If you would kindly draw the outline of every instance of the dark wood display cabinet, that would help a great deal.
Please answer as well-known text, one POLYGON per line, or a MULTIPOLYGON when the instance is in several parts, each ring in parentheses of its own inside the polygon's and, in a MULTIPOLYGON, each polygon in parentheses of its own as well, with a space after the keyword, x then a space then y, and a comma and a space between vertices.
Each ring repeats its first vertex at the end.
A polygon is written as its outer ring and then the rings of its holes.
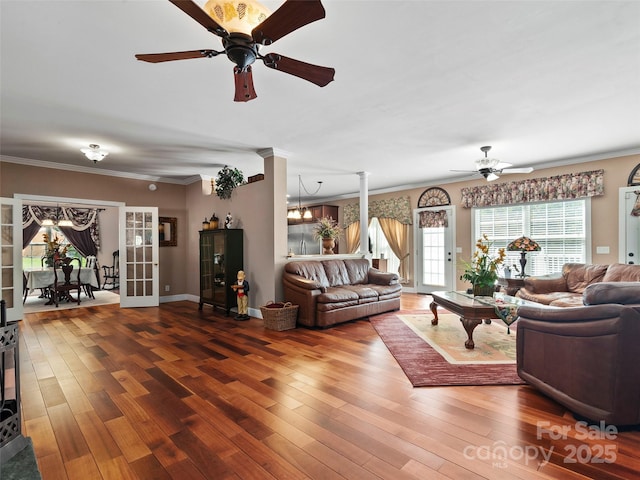
POLYGON ((237 307, 237 300, 235 292, 231 289, 231 285, 237 282, 237 272, 243 269, 243 229, 216 229, 200 231, 199 251, 200 255, 200 293, 199 310, 203 309, 203 304, 210 304, 215 308, 224 309, 229 316, 231 308, 237 307))

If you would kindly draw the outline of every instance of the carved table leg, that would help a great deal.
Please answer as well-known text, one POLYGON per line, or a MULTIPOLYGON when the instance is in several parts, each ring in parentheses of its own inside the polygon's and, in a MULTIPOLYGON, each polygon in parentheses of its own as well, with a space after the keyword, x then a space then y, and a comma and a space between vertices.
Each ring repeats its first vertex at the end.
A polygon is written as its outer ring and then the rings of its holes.
POLYGON ((433 318, 431 322, 433 326, 438 324, 438 322, 437 305, 434 301, 430 304, 430 308, 434 316, 434 320, 433 318))
POLYGON ((475 345, 473 339, 473 332, 477 325, 481 324, 483 320, 477 320, 469 319, 462 317, 460 319, 462 323, 464 328, 468 335, 468 339, 465 343, 465 347, 468 349, 473 349, 475 345))

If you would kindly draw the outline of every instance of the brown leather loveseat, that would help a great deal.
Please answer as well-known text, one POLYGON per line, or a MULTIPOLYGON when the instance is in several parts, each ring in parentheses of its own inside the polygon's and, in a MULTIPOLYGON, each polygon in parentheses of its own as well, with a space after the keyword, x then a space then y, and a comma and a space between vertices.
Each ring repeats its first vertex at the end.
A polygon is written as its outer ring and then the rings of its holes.
POLYGON ((640 282, 599 282, 585 287, 584 300, 587 305, 582 307, 559 308, 523 306, 518 309, 517 336, 517 369, 520 377, 579 416, 593 421, 616 425, 640 425, 640 350, 637 346, 640 335, 640 282))
POLYGON ((364 258, 312 260, 291 261, 285 265, 283 276, 284 297, 286 301, 299 305, 298 316, 298 324, 310 327, 327 327, 338 323, 399 309, 402 288, 397 274, 384 272, 371 268, 368 260, 364 258))
POLYGON ((524 282, 524 287, 517 292, 516 296, 526 300, 547 305, 564 307, 583 306, 583 294, 587 286, 600 282, 640 282, 640 265, 615 263, 608 265, 595 264, 591 265, 574 263, 568 263, 563 266, 561 274, 537 277, 525 277, 524 282))

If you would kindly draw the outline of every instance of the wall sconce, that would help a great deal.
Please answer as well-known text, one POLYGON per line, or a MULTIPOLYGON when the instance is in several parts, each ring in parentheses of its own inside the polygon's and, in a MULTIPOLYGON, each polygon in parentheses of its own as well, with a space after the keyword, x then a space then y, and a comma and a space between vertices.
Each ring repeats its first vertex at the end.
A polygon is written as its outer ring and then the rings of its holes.
POLYGON ((85 148, 81 149, 81 152, 84 153, 87 158, 95 163, 102 160, 107 156, 109 152, 101 149, 99 145, 95 144, 89 144, 89 148, 85 148))

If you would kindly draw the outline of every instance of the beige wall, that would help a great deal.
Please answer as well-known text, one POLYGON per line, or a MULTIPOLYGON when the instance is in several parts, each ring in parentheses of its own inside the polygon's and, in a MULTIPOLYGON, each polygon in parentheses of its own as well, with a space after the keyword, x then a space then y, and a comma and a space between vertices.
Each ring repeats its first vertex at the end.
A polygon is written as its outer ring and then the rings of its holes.
MULTIPOLYGON (((497 182, 522 180, 528 178, 546 177, 563 174, 602 169, 605 171, 605 192, 603 196, 593 197, 591 202, 592 238, 592 263, 606 264, 618 262, 619 243, 618 238, 618 214, 619 188, 627 186, 627 180, 633 168, 640 163, 640 155, 632 155, 604 160, 580 163, 566 166, 534 170, 534 173, 524 175, 512 174, 500 178, 497 182), (596 254, 596 246, 609 246, 610 254, 596 254)), ((472 180, 438 185, 448 192, 456 211, 456 245, 463 249, 457 258, 470 259, 472 252, 472 247, 475 240, 471 238, 471 209, 461 207, 461 188, 481 185, 487 181, 480 178, 472 180)), ((370 195, 370 201, 409 195, 412 208, 417 208, 418 199, 425 189, 434 184, 424 185, 426 186, 417 188, 378 195, 370 195)), ((414 260, 413 235, 410 239, 411 244, 410 277, 412 284, 414 277, 414 260)), ((330 203, 341 207, 358 201, 357 197, 330 203)), ((458 280, 457 288, 465 288, 465 283, 458 280)), ((429 168, 426 164, 423 168, 429 168)))
MULTIPOLYGON (((250 308, 257 308, 270 300, 282 300, 280 278, 287 251, 286 190, 286 160, 277 156, 265 159, 265 180, 239 187, 229 200, 223 200, 214 195, 204 195, 201 182, 186 186, 155 182, 159 188, 154 192, 149 191, 147 181, 65 171, 0 162, 0 196, 13 197, 16 193, 121 202, 128 205, 158 206, 160 216, 178 217, 178 247, 160 247, 160 295, 199 295, 198 241, 203 219, 215 212, 222 221, 227 212, 231 212, 237 222, 235 227, 244 229, 244 264, 248 279, 251 283, 250 308), (171 285, 170 293, 164 292, 164 285, 171 285)), ((592 198, 592 262, 597 263, 618 262, 618 188, 626 186, 629 174, 640 161, 640 154, 611 159, 538 170, 529 175, 540 177, 598 169, 605 169, 605 196, 592 198), (609 246, 611 252, 606 255, 595 254, 597 246, 609 246)), ((471 210, 460 207, 460 188, 485 183, 483 179, 441 185, 450 195, 456 211, 457 246, 462 248, 461 258, 470 258, 472 245, 471 232, 471 210)), ((417 188, 380 195, 372 195, 371 200, 408 195, 414 208, 420 195, 429 185, 417 188)), ((107 245, 117 245, 115 227, 109 227, 103 234, 103 246, 109 255, 114 248, 107 245)), ((524 179, 526 175, 510 175, 499 180, 512 181, 524 179)), ((329 203, 340 206, 357 201, 358 197, 329 203)), ((408 266, 413 280, 413 254, 408 266)), ((245 172, 246 176, 263 172, 245 172)))
MULTIPOLYGON (((124 178, 29 166, 6 162, 0 162, 0 196, 10 198, 17 194, 82 199, 109 202, 121 202, 130 206, 156 206, 160 216, 176 217, 178 221, 178 247, 163 247, 159 249, 160 263, 160 295, 169 295, 185 293, 187 273, 183 266, 187 250, 186 238, 187 228, 187 211, 185 207, 185 186, 156 182, 157 190, 152 192, 148 188, 150 181, 124 178), (170 285, 170 292, 164 292, 164 285, 170 285)), ((102 249, 99 255, 99 260, 102 265, 112 265, 111 253, 118 248, 117 208, 109 208, 100 214, 101 226, 101 235, 102 249)))

